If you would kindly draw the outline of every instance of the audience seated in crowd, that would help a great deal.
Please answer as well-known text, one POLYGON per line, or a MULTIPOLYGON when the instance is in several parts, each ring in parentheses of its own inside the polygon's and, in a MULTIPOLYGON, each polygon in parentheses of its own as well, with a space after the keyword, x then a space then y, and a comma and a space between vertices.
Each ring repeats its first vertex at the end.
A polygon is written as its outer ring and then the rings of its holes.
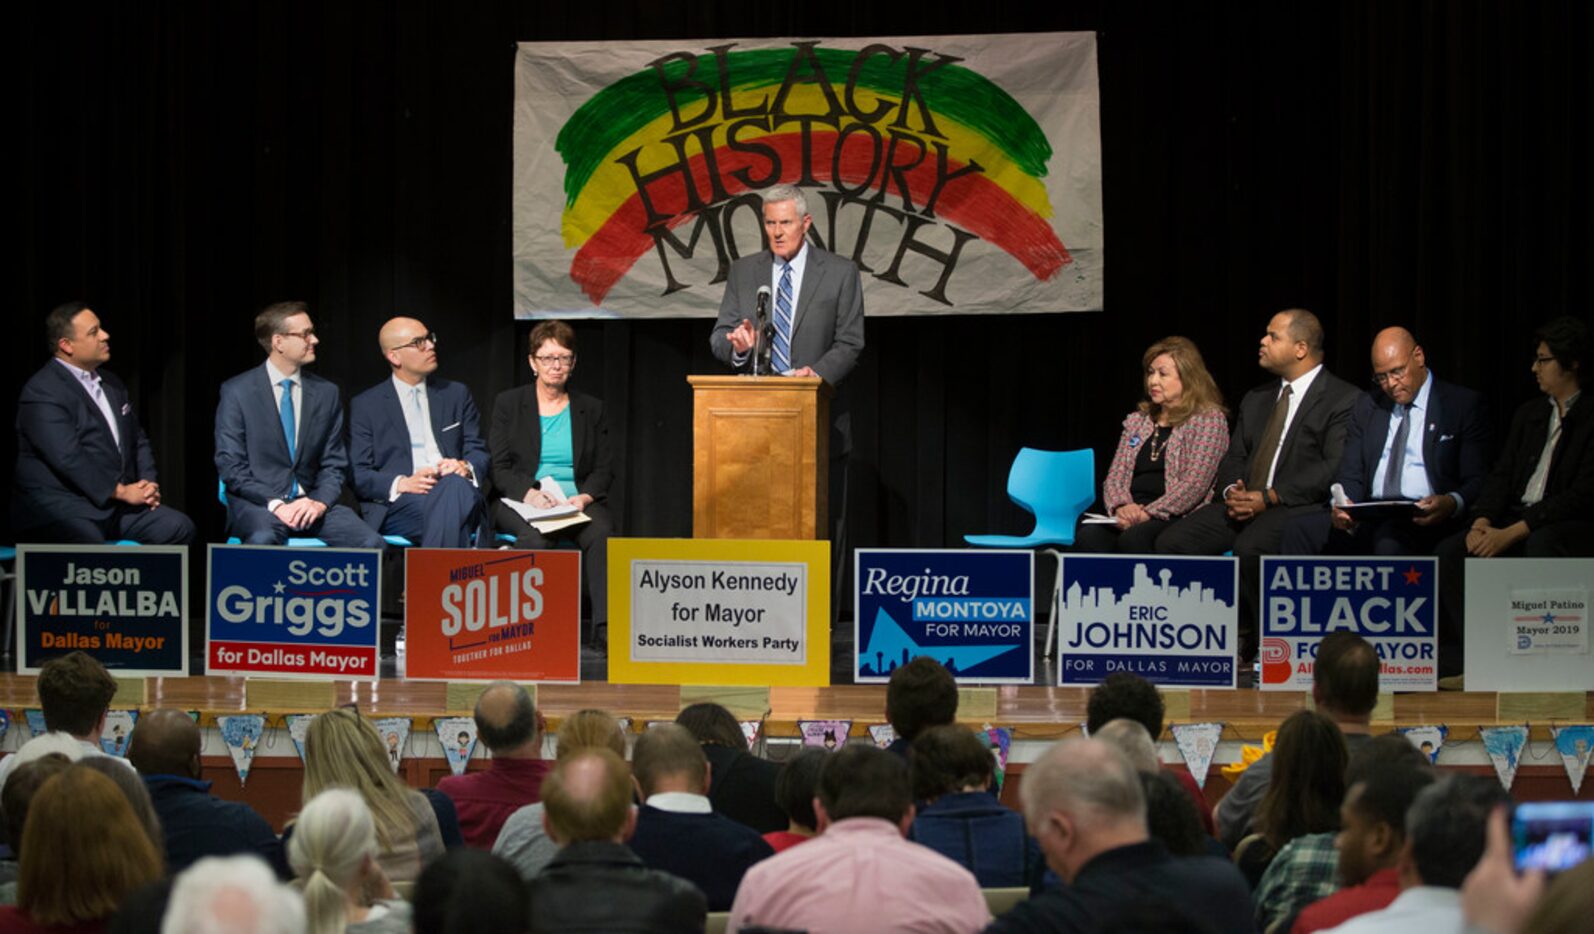
POLYGON ((774 852, 756 831, 713 812, 707 794, 710 782, 708 762, 693 735, 675 723, 656 725, 638 738, 633 751, 634 777, 644 801, 637 818, 631 848, 649 867, 672 873, 697 885, 706 896, 710 912, 728 910, 746 871, 774 852))
POLYGON ((904 839, 915 815, 908 770, 901 758, 873 746, 849 745, 832 754, 820 772, 816 807, 819 835, 750 869, 737 895, 727 930, 750 928, 822 931, 877 931, 968 932, 982 929, 990 918, 978 881, 967 869, 928 848, 904 839))
MULTIPOLYGON (((339 787, 356 791, 365 802, 373 819, 378 846, 377 860, 385 876, 393 882, 413 882, 425 866, 443 852, 444 846, 433 807, 423 794, 407 787, 392 771, 383 742, 373 726, 352 709, 339 708, 317 715, 307 728, 304 745, 304 774, 302 800, 307 803, 329 788, 339 787)), ((298 831, 290 825, 289 838, 298 831)))
POLYGON ((452 934, 456 932, 520 932, 528 929, 529 897, 527 887, 511 865, 500 857, 469 848, 457 848, 446 853, 427 867, 416 882, 413 896, 412 915, 415 934, 452 934))
POLYGON ((708 795, 715 812, 766 834, 784 829, 788 818, 775 801, 774 787, 780 765, 749 753, 746 736, 734 715, 723 706, 713 703, 698 703, 687 706, 677 716, 675 722, 690 732, 701 745, 710 767, 711 785, 708 795))
POLYGON ((958 689, 955 679, 941 663, 927 656, 919 656, 892 671, 888 682, 885 715, 896 737, 887 748, 892 752, 905 757, 909 754, 910 744, 919 732, 930 727, 950 724, 955 721, 958 707, 958 689))
POLYGON ((85 756, 103 756, 100 739, 109 705, 116 691, 116 682, 100 662, 82 651, 74 651, 48 661, 41 666, 36 685, 47 734, 30 739, 15 754, 0 760, 0 788, 13 769, 45 751, 66 751, 58 746, 61 738, 50 736, 57 733, 71 737, 80 746, 77 754, 68 756, 74 761, 85 756))
POLYGON ((707 908, 703 893, 693 884, 668 873, 647 867, 624 843, 635 831, 637 819, 630 773, 622 759, 611 750, 590 746, 560 760, 545 785, 543 818, 548 834, 562 847, 545 869, 529 885, 532 932, 694 932, 703 930, 707 908))
POLYGON ((1164 929, 1252 932, 1247 885, 1233 864, 1215 857, 1173 857, 1164 845, 1148 836, 1145 798, 1137 771, 1116 749, 1095 739, 1068 739, 1053 746, 1025 770, 1021 791, 1026 820, 1048 863, 1066 885, 1049 889, 1012 908, 988 929, 993 932, 1135 930, 1121 915, 1150 907, 1164 929))
POLYGON ((777 802, 789 819, 786 829, 763 834, 765 841, 778 853, 811 839, 817 832, 817 818, 813 806, 819 774, 830 753, 823 749, 808 747, 799 750, 781 765, 774 789, 777 802))
POLYGON ((456 808, 465 844, 480 849, 492 849, 506 820, 517 810, 538 800, 541 783, 552 766, 541 759, 542 718, 525 688, 512 682, 495 682, 484 690, 473 709, 479 740, 492 755, 488 770, 444 777, 436 787, 451 799, 456 808))
POLYGON ((29 804, 22 842, 16 906, 0 907, 0 930, 11 932, 58 931, 99 932, 127 894, 162 877, 164 865, 160 850, 116 784, 98 771, 74 765, 43 783, 29 804))
MULTIPOLYGON (((1270 863, 1253 895, 1258 929, 1288 931, 1303 908, 1335 892, 1341 885, 1338 868, 1337 834, 1333 832, 1299 835, 1279 850, 1270 863)), ((1431 761, 1402 734, 1390 733, 1371 738, 1349 756, 1345 774, 1345 786, 1349 788, 1384 770, 1432 769, 1431 761)))
POLYGON ((1272 859, 1289 841, 1308 834, 1333 832, 1339 830, 1339 809, 1344 797, 1347 754, 1343 737, 1333 720, 1317 711, 1301 710, 1289 717, 1281 727, 1272 754, 1273 774, 1256 816, 1257 833, 1244 839, 1234 853, 1235 861, 1254 889, 1272 859))
MULTIPOLYGON (((1319 644, 1313 672, 1313 699, 1316 709, 1339 725, 1348 752, 1353 754, 1371 738, 1370 724, 1378 693, 1379 659, 1372 645, 1355 633, 1336 631, 1325 636, 1319 644)), ((1264 756, 1244 771, 1218 805, 1215 814, 1220 840, 1232 851, 1245 836, 1253 832, 1257 808, 1269 788, 1275 757, 1270 754, 1264 756)))
MULTIPOLYGON (((1164 727, 1165 705, 1157 688, 1145 679, 1127 672, 1116 672, 1109 675, 1091 691, 1087 703, 1086 732, 1092 737, 1110 721, 1121 718, 1132 720, 1141 724, 1154 745, 1161 735, 1164 727)), ((1168 766, 1168 770, 1190 796, 1204 830, 1211 835, 1216 833, 1211 809, 1201 787, 1187 769, 1168 766)))
POLYGON ((1223 857, 1220 845, 1204 831, 1194 808, 1184 790, 1170 774, 1160 769, 1152 771, 1137 769, 1146 803, 1147 829, 1151 839, 1160 841, 1174 857, 1207 856, 1223 857))
MULTIPOLYGON (((152 929, 185 934, 208 934, 226 931, 235 934, 300 934, 308 929, 304 901, 291 887, 280 884, 269 865, 252 855, 228 856, 208 856, 198 860, 175 878, 164 911, 154 916, 152 929)), ((128 914, 129 907, 125 905, 121 914, 128 914)))
POLYGON ((182 710, 158 709, 141 716, 129 741, 128 757, 146 784, 164 833, 167 863, 173 873, 179 873, 203 857, 253 853, 264 859, 282 880, 291 876, 280 840, 269 823, 245 803, 220 799, 210 793, 211 783, 201 779, 201 728, 182 710))
POLYGON ((295 830, 288 847, 288 857, 295 876, 295 883, 303 893, 309 934, 341 934, 344 930, 366 934, 410 934, 410 904, 398 898, 379 864, 377 834, 371 811, 359 793, 345 788, 332 788, 320 793, 306 803, 295 823, 295 830))
POLYGON ((919 733, 912 744, 911 771, 913 799, 920 804, 909 829, 908 840, 923 844, 971 871, 983 888, 1031 886, 1037 882, 1044 866, 1038 847, 1027 832, 1022 815, 1000 803, 992 791, 995 762, 990 750, 966 727, 953 725, 933 727, 919 733))
MULTIPOLYGON (((529 880, 538 875, 558 850, 558 845, 547 836, 543 823, 543 804, 539 802, 518 809, 506 821, 492 850, 493 854, 506 859, 524 879, 529 880)), ((565 718, 560 725, 556 740, 556 761, 561 761, 579 751, 590 748, 606 748, 623 758, 626 751, 626 740, 618 722, 611 715, 599 710, 585 709, 565 718)))
POLYGON ((18 856, 21 851, 21 842, 30 803, 40 787, 51 778, 65 771, 73 762, 67 755, 60 753, 48 753, 15 768, 0 795, 0 815, 4 816, 5 838, 11 857, 0 864, 4 882, 0 880, 0 905, 16 905, 16 892, 19 869, 18 856))

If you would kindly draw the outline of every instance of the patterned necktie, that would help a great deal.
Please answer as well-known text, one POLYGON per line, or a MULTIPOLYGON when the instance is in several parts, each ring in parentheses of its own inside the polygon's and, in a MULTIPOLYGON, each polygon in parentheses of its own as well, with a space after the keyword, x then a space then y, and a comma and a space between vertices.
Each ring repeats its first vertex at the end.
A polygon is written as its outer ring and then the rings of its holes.
POLYGON ((417 385, 411 389, 412 401, 412 420, 409 426, 412 446, 412 473, 420 470, 426 460, 426 447, 424 435, 425 425, 424 413, 421 400, 421 388, 417 385))
POLYGON ((1408 406, 1401 417, 1395 432, 1382 491, 1382 498, 1386 500, 1401 500, 1401 481, 1404 457, 1406 450, 1412 413, 1408 406))
POLYGON ((1264 491, 1267 487, 1270 473, 1281 441, 1293 388, 1286 384, 1277 399, 1258 446, 1253 453, 1250 474, 1247 480, 1247 490, 1254 492, 1264 491))
MULTIPOLYGON (((282 393, 280 407, 280 415, 288 452, 290 465, 296 461, 296 439, 295 412, 292 394, 294 381, 290 378, 281 380, 282 393)), ((298 491, 296 475, 290 466, 290 499, 297 497, 298 491)))
POLYGON ((783 374, 791 369, 789 342, 793 319, 792 309, 791 266, 789 262, 785 266, 778 287, 776 304, 775 331, 773 346, 773 367, 776 373, 783 374))

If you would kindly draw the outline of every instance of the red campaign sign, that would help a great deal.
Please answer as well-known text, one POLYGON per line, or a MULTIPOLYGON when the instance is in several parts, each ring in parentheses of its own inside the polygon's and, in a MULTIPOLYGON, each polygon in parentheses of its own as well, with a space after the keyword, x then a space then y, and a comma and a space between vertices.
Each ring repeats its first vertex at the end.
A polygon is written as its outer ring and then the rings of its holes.
POLYGON ((580 677, 580 554, 573 551, 486 551, 467 549, 411 549, 406 552, 406 678, 426 680, 495 680, 577 682, 580 677))
POLYGON ((367 679, 377 677, 378 654, 375 649, 328 646, 304 647, 284 644, 210 641, 207 670, 226 669, 246 669, 252 672, 367 679))

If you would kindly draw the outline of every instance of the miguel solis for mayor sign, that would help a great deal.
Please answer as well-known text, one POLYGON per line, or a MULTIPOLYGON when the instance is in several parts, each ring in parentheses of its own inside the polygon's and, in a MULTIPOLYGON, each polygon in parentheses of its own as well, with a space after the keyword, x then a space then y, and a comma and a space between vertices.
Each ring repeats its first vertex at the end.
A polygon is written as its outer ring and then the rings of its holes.
POLYGON ((1313 681, 1313 666, 1320 641, 1334 631, 1357 633, 1373 645, 1380 658, 1380 691, 1432 691, 1437 689, 1437 557, 1370 558, 1262 558, 1260 565, 1262 618, 1259 654, 1261 688, 1279 690, 1309 690, 1313 681))
POLYGON ((319 679, 377 679, 381 550, 211 545, 209 552, 207 671, 219 675, 262 675, 319 679))
POLYGON ((78 650, 88 653, 117 675, 133 677, 187 674, 187 552, 182 546, 121 547, 117 546, 23 545, 18 548, 19 613, 21 620, 19 674, 34 674, 50 659, 78 650))

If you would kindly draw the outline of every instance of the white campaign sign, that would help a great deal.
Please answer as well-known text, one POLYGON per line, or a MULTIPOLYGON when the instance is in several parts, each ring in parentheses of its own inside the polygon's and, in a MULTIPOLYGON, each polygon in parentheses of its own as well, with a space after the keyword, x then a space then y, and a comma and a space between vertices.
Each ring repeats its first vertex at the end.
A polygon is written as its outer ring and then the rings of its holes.
POLYGON ((1513 589, 1510 594, 1510 623, 1506 629, 1509 639, 1509 649, 1512 654, 1588 654, 1588 592, 1586 588, 1558 588, 1554 589, 1513 589))
POLYGON ((635 559, 631 564, 632 660, 640 662, 697 662, 799 665, 806 663, 807 565, 800 562, 769 562, 650 560, 635 559))

